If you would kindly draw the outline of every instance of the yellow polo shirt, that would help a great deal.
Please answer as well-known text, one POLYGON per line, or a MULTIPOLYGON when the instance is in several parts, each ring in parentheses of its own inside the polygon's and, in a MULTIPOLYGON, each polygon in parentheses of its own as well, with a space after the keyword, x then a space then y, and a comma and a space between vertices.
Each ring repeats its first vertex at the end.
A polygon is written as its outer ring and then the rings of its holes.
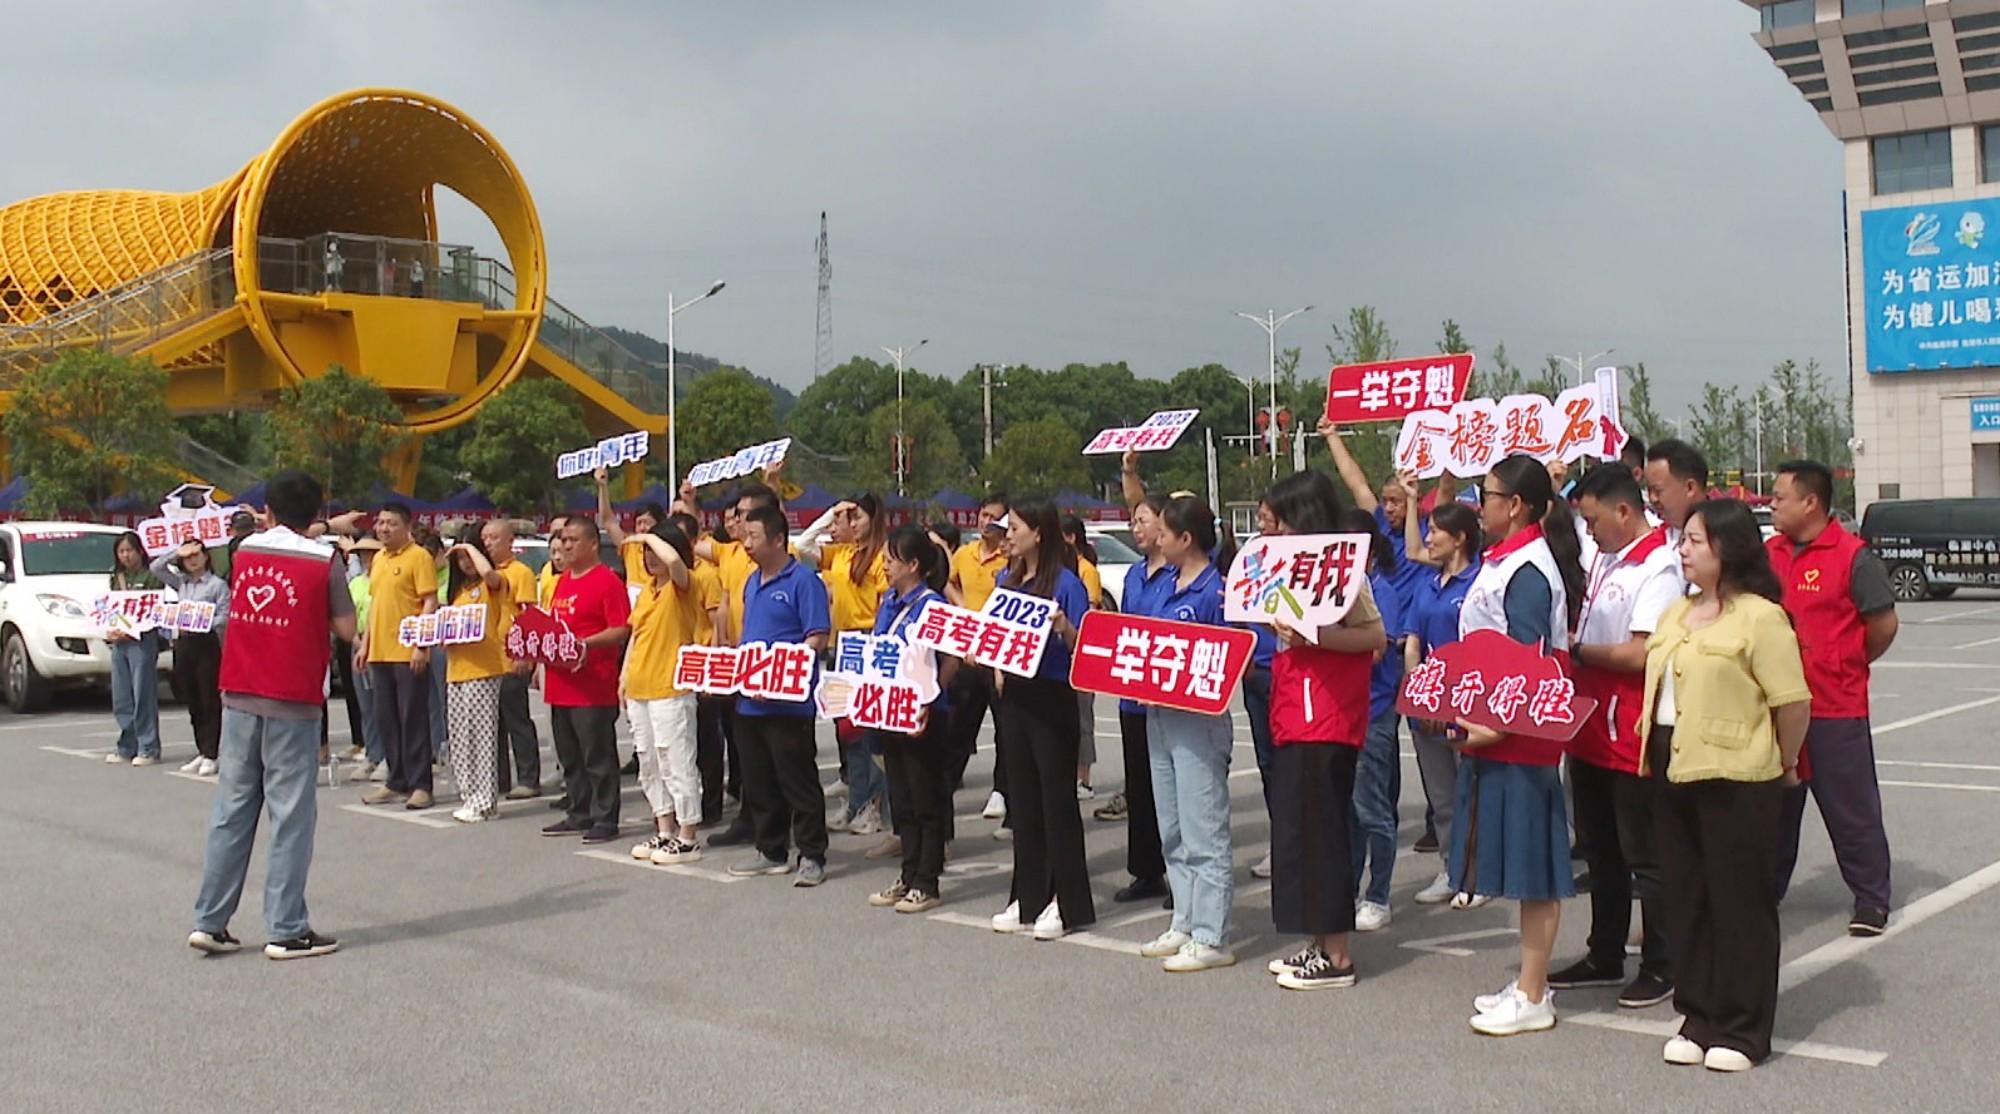
POLYGON ((669 578, 664 584, 648 584, 640 589, 629 619, 632 631, 625 664, 625 688, 629 700, 661 700, 685 695, 672 682, 681 648, 694 642, 701 618, 691 578, 688 592, 678 589, 669 578))
POLYGON ((698 559, 690 572, 692 594, 695 598, 699 613, 696 634, 696 644, 705 646, 714 645, 714 629, 708 614, 722 605, 724 593, 720 574, 714 562, 698 559))
POLYGON ((959 584, 965 607, 970 610, 980 610, 994 591, 997 576, 1005 569, 1007 562, 1004 547, 996 548, 990 557, 982 554, 980 540, 964 543, 953 556, 951 562, 953 575, 959 584))
POLYGON ((473 580, 466 584, 452 601, 452 606, 461 607, 484 604, 487 612, 484 636, 479 642, 450 644, 446 657, 448 682, 472 681, 502 676, 508 667, 505 651, 505 639, 512 622, 512 613, 518 609, 511 603, 511 593, 503 575, 503 587, 490 590, 482 579, 473 580))
POLYGON ((883 550, 875 554, 870 567, 858 584, 853 577, 853 563, 859 548, 849 543, 834 543, 822 546, 820 554, 821 576, 828 590, 830 617, 833 632, 850 631, 872 632, 882 596, 887 588, 883 550))
POLYGON ((1090 607, 1095 608, 1102 606, 1102 590, 1101 575, 1096 565, 1079 554, 1078 559, 1078 575, 1085 587, 1090 607))
POLYGON ((427 599, 435 599, 438 588, 435 566, 429 553, 420 546, 408 544, 399 553, 379 552, 373 561, 369 575, 371 608, 368 641, 368 661, 385 663, 409 663, 413 649, 398 642, 399 626, 403 619, 420 614, 427 599))

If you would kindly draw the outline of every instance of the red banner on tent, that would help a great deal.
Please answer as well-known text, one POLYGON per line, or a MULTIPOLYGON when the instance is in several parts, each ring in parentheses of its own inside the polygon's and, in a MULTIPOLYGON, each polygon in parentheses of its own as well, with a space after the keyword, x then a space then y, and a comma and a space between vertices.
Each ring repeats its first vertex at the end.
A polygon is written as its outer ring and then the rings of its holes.
POLYGON ((1416 411, 1428 409, 1447 410, 1466 395, 1475 357, 1469 353, 1333 367, 1329 375, 1326 416, 1335 423, 1358 423, 1401 419, 1416 411))
POLYGON ((1075 689, 1198 713, 1217 714, 1226 711, 1254 651, 1255 635, 1245 630, 1091 610, 1084 616, 1072 660, 1070 682, 1075 689))
POLYGON ((1432 657, 1406 675, 1396 708, 1401 715, 1449 723, 1460 719, 1504 733, 1569 742, 1598 705, 1595 699, 1577 694, 1574 685, 1557 659, 1494 630, 1479 630, 1457 642, 1435 650, 1432 657))

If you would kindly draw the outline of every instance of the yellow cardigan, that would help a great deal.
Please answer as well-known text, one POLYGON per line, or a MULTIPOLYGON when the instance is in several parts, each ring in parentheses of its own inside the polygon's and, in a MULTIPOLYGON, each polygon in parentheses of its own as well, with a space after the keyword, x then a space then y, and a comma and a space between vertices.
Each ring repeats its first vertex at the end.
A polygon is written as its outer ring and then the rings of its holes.
MULTIPOLYGON (((1691 632, 1684 623, 1693 599, 1682 599, 1669 608, 1648 640, 1644 701, 1639 728, 1642 741, 1650 736, 1656 695, 1665 669, 1674 668, 1676 718, 1668 776, 1675 783, 1715 779, 1756 782, 1780 778, 1782 763, 1771 710, 1810 699, 1796 636, 1783 608, 1759 596, 1740 594, 1725 603, 1715 623, 1691 632)), ((1642 749, 1641 773, 1646 776, 1646 754, 1642 749)))

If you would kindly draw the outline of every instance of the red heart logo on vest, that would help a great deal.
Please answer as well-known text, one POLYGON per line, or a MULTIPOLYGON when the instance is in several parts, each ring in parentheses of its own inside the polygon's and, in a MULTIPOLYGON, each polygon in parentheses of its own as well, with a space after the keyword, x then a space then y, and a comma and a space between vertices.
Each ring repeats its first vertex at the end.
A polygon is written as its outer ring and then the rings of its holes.
POLYGON ((275 597, 277 593, 276 587, 267 584, 250 586, 246 590, 245 594, 247 600, 255 610, 261 612, 275 597))
POLYGON ((1816 582, 1820 576, 1821 570, 1817 568, 1812 568, 1804 571, 1804 579, 1807 584, 1812 584, 1816 582))

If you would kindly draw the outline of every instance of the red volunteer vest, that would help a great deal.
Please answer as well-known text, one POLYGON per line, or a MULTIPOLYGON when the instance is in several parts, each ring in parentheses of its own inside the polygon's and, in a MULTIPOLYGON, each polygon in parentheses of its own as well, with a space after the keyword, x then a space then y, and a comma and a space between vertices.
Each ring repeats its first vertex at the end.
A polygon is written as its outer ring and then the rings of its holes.
POLYGON ((1865 629, 1851 596, 1852 567, 1864 542, 1831 520, 1822 532, 1795 555, 1793 542, 1781 534, 1767 540, 1769 557, 1783 587, 1783 603, 1793 622, 1812 699, 1811 714, 1814 719, 1867 718, 1870 671, 1865 649, 1865 629))
POLYGON ((329 579, 334 569, 332 548, 281 529, 254 536, 239 547, 233 563, 229 619, 220 669, 220 691, 299 704, 321 705, 330 653, 329 579))
POLYGON ((1363 744, 1368 726, 1373 655, 1362 653, 1341 653, 1308 646, 1281 650, 1273 656, 1269 715, 1273 746, 1297 743, 1332 743, 1359 748, 1363 744))
MULTIPOLYGON (((1569 753, 1576 759, 1600 767, 1636 775, 1639 771, 1642 743, 1638 737, 1638 725, 1644 694, 1644 672, 1622 672, 1600 669, 1573 662, 1572 673, 1578 694, 1596 698, 1598 706, 1569 744, 1569 753)), ((1640 564, 1666 544, 1665 527, 1657 527, 1627 551, 1619 566, 1640 564)), ((1596 600, 1594 594, 1585 604, 1584 621, 1596 600)))

